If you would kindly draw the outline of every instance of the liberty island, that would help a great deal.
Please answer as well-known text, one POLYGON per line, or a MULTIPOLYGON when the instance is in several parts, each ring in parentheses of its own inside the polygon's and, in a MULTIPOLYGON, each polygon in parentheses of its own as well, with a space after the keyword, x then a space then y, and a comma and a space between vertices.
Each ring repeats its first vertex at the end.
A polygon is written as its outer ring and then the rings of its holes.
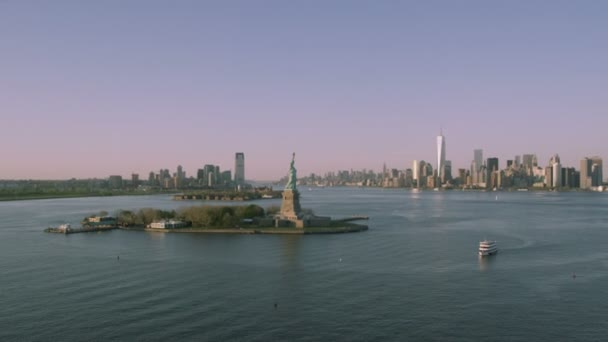
POLYGON ((367 216, 356 216, 335 220, 325 216, 316 216, 310 211, 302 210, 300 203, 300 194, 297 188, 297 171, 295 167, 295 153, 293 153, 289 171, 289 178, 282 195, 282 203, 279 212, 275 213, 271 208, 266 210, 258 205, 240 206, 206 206, 183 208, 178 211, 165 211, 158 209, 141 209, 137 212, 125 210, 120 210, 116 218, 108 217, 106 212, 88 217, 83 222, 83 229, 73 228, 68 224, 45 229, 45 232, 69 234, 120 229, 145 231, 183 233, 240 234, 321 234, 359 232, 367 230, 369 226, 352 223, 353 221, 368 220, 367 216), (111 222, 100 227, 98 222, 111 222))

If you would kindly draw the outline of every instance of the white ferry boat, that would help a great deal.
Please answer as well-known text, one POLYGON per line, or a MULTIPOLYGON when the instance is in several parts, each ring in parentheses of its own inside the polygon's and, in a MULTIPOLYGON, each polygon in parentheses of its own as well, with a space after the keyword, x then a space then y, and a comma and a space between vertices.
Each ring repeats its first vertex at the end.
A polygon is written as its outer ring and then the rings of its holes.
POLYGON ((479 242, 479 255, 482 256, 495 255, 498 251, 496 241, 484 240, 479 242))

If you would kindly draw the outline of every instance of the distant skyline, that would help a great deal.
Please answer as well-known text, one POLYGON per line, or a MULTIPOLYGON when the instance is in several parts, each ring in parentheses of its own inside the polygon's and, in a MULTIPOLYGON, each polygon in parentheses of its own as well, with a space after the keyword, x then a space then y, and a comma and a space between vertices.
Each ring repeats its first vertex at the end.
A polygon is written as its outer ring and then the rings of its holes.
POLYGON ((608 148, 604 132, 608 127, 608 44, 608 2, 594 1, 419 1, 199 1, 105 1, 101 2, 0 0, 0 145, 2 149, 0 179, 30 179, 105 178, 112 174, 127 176, 134 172, 145 178, 148 172, 182 165, 189 176, 209 162, 233 170, 235 152, 245 152, 246 179, 271 180, 285 176, 294 150, 299 175, 354 169, 381 170, 385 161, 388 168, 411 169, 413 160, 425 160, 437 167, 437 136, 442 126, 446 142, 446 160, 452 161, 452 171, 470 167, 474 149, 483 149, 483 158, 498 157, 502 166, 516 155, 536 153, 541 167, 557 152, 563 166, 579 167, 581 158, 596 155, 608 159, 608 148))

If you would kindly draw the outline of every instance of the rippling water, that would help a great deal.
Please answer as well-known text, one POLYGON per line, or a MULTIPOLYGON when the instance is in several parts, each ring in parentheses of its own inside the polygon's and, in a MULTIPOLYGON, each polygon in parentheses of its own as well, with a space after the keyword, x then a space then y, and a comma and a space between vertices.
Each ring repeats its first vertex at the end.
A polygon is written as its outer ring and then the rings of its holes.
MULTIPOLYGON (((608 335, 608 193, 498 193, 466 192, 412 192, 401 190, 326 188, 301 191, 303 206, 323 215, 341 217, 359 214, 370 216, 370 230, 362 233, 312 236, 209 235, 147 233, 126 231, 64 235, 42 233, 45 227, 66 222, 77 224, 79 220, 100 210, 135 209, 144 207, 177 208, 194 202, 173 202, 166 196, 95 198, 0 202, 0 340, 230 340, 349 341, 390 340, 464 341, 605 340, 608 335), (480 261, 476 252, 480 238, 497 239, 500 250, 499 255, 480 261)), ((260 203, 265 206, 280 203, 274 200, 260 203)))

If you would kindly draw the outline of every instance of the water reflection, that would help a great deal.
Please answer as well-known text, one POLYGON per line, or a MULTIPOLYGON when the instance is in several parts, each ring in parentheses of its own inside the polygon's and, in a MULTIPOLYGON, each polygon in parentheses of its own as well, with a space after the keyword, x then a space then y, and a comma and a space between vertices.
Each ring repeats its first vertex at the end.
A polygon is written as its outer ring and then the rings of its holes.
POLYGON ((492 266, 493 262, 494 263, 495 258, 494 254, 489 256, 478 256, 479 262, 479 268, 481 272, 485 272, 491 270, 492 266))
POLYGON ((169 233, 163 232, 145 231, 146 235, 151 239, 161 241, 165 239, 165 235, 169 233))
POLYGON ((300 246, 302 235, 281 235, 281 245, 282 265, 285 269, 290 270, 295 270, 299 264, 299 258, 300 246))

